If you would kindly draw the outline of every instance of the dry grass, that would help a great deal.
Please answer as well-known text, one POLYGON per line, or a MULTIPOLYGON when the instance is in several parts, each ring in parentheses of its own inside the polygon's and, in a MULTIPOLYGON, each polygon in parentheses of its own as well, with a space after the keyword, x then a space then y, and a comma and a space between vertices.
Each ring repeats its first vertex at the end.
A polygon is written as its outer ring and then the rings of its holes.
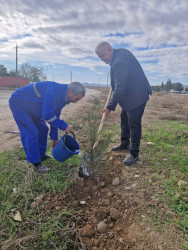
MULTIPOLYGON (((184 122, 188 122, 188 95, 177 94, 165 93, 160 93, 154 92, 147 104, 146 107, 143 118, 143 120, 159 120, 157 119, 166 120, 173 120, 171 121, 178 120, 184 122)), ((105 126, 114 125, 121 122, 120 121, 120 115, 121 109, 118 104, 115 112, 111 112, 110 117, 105 119, 105 126)))
POLYGON ((28 235, 20 238, 17 238, 9 240, 7 240, 7 241, 3 243, 2 248, 3 250, 10 249, 14 246, 16 246, 20 249, 22 249, 26 247, 22 246, 22 243, 27 243, 25 242, 30 241, 38 237, 34 235, 28 235))
POLYGON ((160 119, 173 120, 188 121, 188 95, 175 94, 167 93, 154 93, 150 98, 149 102, 147 104, 146 109, 144 115, 144 119, 160 119))

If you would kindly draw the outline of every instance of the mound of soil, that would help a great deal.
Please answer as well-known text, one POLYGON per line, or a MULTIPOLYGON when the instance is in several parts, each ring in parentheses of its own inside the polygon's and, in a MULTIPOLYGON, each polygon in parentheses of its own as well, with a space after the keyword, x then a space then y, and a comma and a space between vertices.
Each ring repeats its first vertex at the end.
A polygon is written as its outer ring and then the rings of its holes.
POLYGON ((156 214, 162 218, 168 217, 175 218, 176 216, 165 203, 159 200, 158 196, 163 195, 166 191, 156 181, 152 182, 150 176, 156 172, 147 166, 143 166, 141 162, 134 167, 125 167, 121 162, 125 155, 121 153, 108 152, 108 160, 110 153, 110 158, 107 162, 106 166, 99 175, 89 177, 86 179, 79 178, 77 170, 72 177, 74 185, 63 194, 46 196, 44 199, 46 205, 45 210, 45 214, 49 215, 53 212, 65 209, 70 209, 74 208, 80 215, 77 222, 77 227, 85 249, 94 249, 92 250, 102 249, 183 249, 178 243, 183 241, 183 233, 174 227, 170 227, 164 224, 157 224, 154 219, 156 214))

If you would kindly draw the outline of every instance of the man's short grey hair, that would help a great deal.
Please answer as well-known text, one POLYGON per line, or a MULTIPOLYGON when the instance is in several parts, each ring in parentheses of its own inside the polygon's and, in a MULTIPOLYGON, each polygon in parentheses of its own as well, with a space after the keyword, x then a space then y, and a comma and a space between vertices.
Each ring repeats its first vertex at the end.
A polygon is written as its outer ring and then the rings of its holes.
POLYGON ((102 47, 108 47, 112 48, 112 46, 110 45, 111 44, 105 41, 104 41, 102 42, 101 42, 96 46, 95 51, 96 55, 98 53, 98 49, 102 47))
POLYGON ((71 90, 72 91, 74 95, 82 94, 84 98, 85 94, 85 87, 79 82, 70 82, 72 83, 68 84, 67 91, 71 90))

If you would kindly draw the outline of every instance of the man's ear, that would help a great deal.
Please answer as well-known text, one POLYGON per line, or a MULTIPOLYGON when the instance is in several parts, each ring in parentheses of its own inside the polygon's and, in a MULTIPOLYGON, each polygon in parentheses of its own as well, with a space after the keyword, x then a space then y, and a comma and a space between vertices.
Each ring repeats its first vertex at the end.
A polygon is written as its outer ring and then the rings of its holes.
POLYGON ((68 90, 67 92, 67 96, 70 97, 72 97, 73 93, 73 91, 72 90, 68 90))

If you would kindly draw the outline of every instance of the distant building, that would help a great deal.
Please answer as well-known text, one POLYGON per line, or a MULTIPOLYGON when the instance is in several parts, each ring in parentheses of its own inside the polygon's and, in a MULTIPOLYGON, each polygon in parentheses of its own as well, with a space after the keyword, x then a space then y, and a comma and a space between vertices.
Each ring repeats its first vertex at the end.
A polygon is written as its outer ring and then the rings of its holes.
POLYGON ((187 94, 188 94, 188 85, 184 85, 184 93, 187 94))
POLYGON ((179 93, 179 91, 172 89, 170 89, 170 93, 179 93))
POLYGON ((16 79, 16 77, 2 76, 0 76, 0 87, 22 87, 27 85, 28 83, 28 79, 19 77, 19 78, 16 79))

